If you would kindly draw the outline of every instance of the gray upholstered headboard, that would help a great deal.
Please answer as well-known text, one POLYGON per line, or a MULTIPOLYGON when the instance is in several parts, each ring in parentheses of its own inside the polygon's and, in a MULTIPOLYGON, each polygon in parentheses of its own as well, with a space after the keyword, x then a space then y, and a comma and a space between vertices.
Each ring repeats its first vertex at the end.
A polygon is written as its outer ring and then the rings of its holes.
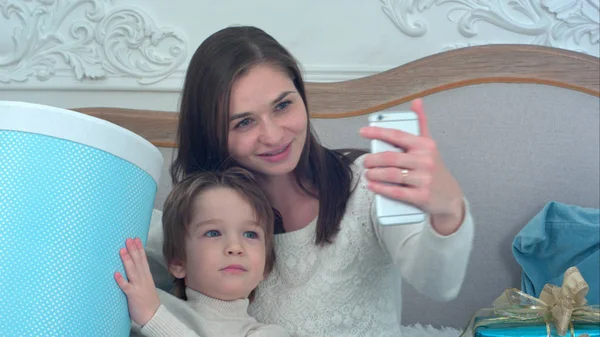
MULTIPOLYGON (((513 259, 511 246, 514 236, 548 202, 553 200, 586 207, 600 207, 600 100, 600 66, 597 58, 569 51, 529 45, 495 45, 465 48, 437 54, 369 77, 339 83, 308 83, 309 105, 315 128, 322 142, 333 148, 348 147, 368 148, 368 142, 357 135, 358 129, 366 123, 365 114, 384 109, 408 108, 408 101, 416 97, 423 97, 432 135, 436 140, 446 163, 457 178, 470 201, 476 222, 475 244, 466 279, 459 298, 447 303, 432 302, 406 285, 403 289, 404 303, 403 324, 417 323, 463 327, 475 309, 489 305, 506 287, 520 287, 520 268, 513 259)), ((166 160, 162 184, 155 205, 160 209, 170 186, 167 170, 172 154, 177 117, 177 113, 123 109, 83 108, 78 110, 107 119, 137 132, 161 148, 166 160)))

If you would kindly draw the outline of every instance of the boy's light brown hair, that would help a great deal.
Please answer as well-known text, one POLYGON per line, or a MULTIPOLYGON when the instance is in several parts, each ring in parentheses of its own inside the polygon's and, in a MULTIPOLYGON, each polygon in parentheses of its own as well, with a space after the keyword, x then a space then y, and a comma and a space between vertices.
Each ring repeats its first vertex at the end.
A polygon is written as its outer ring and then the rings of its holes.
MULTIPOLYGON (((162 220, 164 237, 163 248, 163 253, 167 266, 171 266, 175 261, 185 263, 186 259, 185 250, 185 239, 190 234, 188 230, 191 218, 193 202, 199 195, 213 188, 230 188, 238 193, 249 202, 256 214, 257 219, 262 226, 265 233, 265 275, 271 272, 275 261, 273 242, 275 215, 270 203, 263 191, 258 185, 250 172, 242 168, 234 167, 222 171, 193 173, 175 185, 166 200, 164 206, 162 220)), ((174 283, 173 294, 179 298, 186 300, 184 280, 175 278, 174 283)), ((252 299, 254 291, 250 297, 252 299)))

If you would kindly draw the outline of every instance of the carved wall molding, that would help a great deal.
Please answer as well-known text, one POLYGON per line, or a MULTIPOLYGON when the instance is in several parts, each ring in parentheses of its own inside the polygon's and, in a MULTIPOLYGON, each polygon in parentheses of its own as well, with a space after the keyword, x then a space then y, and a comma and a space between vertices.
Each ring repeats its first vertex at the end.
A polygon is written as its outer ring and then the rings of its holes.
MULTIPOLYGON (((423 37, 428 31, 428 24, 423 17, 425 12, 433 6, 440 6, 444 5, 448 8, 447 17, 449 21, 457 23, 458 32, 467 39, 471 39, 479 35, 479 25, 485 23, 509 32, 531 37, 530 44, 542 45, 565 49, 569 49, 590 54, 589 50, 573 46, 580 46, 582 41, 587 38, 591 45, 598 45, 600 34, 600 0, 491 0, 487 1, 473 0, 381 0, 383 12, 388 16, 399 30, 410 37, 423 37)), ((492 43, 496 41, 469 41, 452 43, 445 46, 441 50, 446 50, 461 47, 492 43)))
POLYGON ((149 14, 136 7, 114 5, 114 0, 0 0, 0 25, 8 31, 11 41, 0 41, 0 83, 22 83, 34 78, 40 81, 46 81, 54 77, 74 77, 79 81, 103 79, 109 76, 134 78, 138 84, 150 84, 158 82, 172 74, 184 63, 188 47, 185 36, 175 28, 158 26, 149 14))
MULTIPOLYGON (((137 7, 121 5, 126 1, 102 0, 0 0, 0 89, 23 90, 51 89, 78 90, 116 90, 179 91, 183 83, 189 46, 184 33, 178 28, 163 26, 152 14, 137 7)), ((451 20, 445 24, 456 25, 459 36, 456 40, 440 41, 436 47, 445 50, 498 42, 483 33, 489 26, 502 32, 520 34, 521 40, 507 42, 539 44, 589 53, 590 45, 598 50, 599 36, 599 0, 379 0, 384 12, 400 30, 410 37, 420 37, 437 28, 447 29, 441 22, 428 22, 428 10, 437 7, 451 20)), ((305 64, 305 79, 318 82, 342 81, 371 75, 388 69, 397 63, 386 65, 342 66, 305 64)))

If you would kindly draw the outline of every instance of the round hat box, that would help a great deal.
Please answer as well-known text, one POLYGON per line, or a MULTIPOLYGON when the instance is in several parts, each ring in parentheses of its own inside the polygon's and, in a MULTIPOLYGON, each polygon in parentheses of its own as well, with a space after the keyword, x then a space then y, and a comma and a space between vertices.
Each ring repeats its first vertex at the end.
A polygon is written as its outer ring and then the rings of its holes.
POLYGON ((126 298, 114 279, 116 270, 125 275, 119 252, 128 237, 140 237, 145 245, 163 161, 161 153, 149 142, 132 132, 106 121, 73 111, 41 105, 21 102, 0 101, 0 336, 129 336, 130 322, 126 298))

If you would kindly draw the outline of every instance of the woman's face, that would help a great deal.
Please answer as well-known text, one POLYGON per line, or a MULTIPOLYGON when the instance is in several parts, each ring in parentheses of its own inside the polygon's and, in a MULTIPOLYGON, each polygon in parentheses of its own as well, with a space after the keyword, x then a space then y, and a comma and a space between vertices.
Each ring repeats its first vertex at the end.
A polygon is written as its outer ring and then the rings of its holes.
POLYGON ((237 79, 233 84, 230 97, 228 150, 230 155, 239 163, 246 168, 257 173, 269 176, 288 174, 295 169, 299 161, 306 140, 308 123, 306 107, 292 80, 287 73, 280 69, 271 65, 261 64, 253 67, 246 73, 237 79))

